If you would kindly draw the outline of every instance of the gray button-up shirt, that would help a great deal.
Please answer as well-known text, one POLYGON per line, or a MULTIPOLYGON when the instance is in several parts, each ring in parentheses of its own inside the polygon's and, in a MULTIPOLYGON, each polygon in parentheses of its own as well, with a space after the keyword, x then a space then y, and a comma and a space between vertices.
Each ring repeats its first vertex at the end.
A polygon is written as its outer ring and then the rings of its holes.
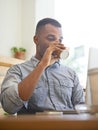
POLYGON ((9 113, 15 113, 21 110, 23 106, 28 110, 33 113, 34 112, 48 110, 70 110, 74 109, 75 105, 78 104, 83 103, 84 101, 83 90, 80 84, 77 76, 75 72, 71 69, 63 65, 59 62, 57 62, 54 64, 45 69, 38 83, 35 88, 34 92, 32 92, 32 94, 31 98, 27 101, 26 102, 22 101, 20 97, 19 98, 18 87, 18 83, 22 81, 28 74, 30 74, 37 65, 40 62, 34 57, 33 57, 28 61, 24 62, 24 63, 13 66, 9 69, 2 84, 1 89, 1 102, 4 109, 6 111, 9 113))

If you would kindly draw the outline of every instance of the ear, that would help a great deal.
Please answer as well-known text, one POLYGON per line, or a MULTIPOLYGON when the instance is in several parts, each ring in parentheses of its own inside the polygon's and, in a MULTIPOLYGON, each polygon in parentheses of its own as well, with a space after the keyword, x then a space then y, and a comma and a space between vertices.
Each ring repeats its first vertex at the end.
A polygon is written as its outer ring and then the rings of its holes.
POLYGON ((38 37, 35 35, 33 38, 34 43, 37 45, 38 43, 38 37))

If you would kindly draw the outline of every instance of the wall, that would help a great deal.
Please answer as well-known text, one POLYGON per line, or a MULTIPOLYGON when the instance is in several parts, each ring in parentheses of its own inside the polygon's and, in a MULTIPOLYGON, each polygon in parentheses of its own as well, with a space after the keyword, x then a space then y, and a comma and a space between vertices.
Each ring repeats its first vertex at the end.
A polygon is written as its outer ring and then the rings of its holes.
POLYGON ((0 44, 2 45, 0 49, 0 55, 11 56, 11 50, 10 52, 11 47, 16 46, 21 47, 21 46, 26 48, 27 50, 27 57, 28 59, 29 55, 31 56, 31 54, 30 54, 29 54, 31 46, 32 46, 33 50, 36 49, 33 46, 32 38, 33 32, 34 15, 34 0, 0 0, 0 44))
POLYGON ((29 58, 33 55, 35 54, 35 44, 33 42, 34 29, 35 23, 35 1, 37 0, 22 0, 22 16, 21 14, 22 22, 22 39, 23 47, 24 45, 27 50, 27 58, 29 58))
POLYGON ((0 55, 11 56, 11 50, 10 52, 11 47, 16 46, 22 46, 26 48, 27 50, 27 58, 28 58, 35 54, 35 44, 33 43, 33 39, 35 28, 35 26, 38 20, 45 17, 53 17, 54 15, 54 0, 0 0, 0 45, 2 45, 0 48, 0 55))
POLYGON ((47 17, 54 17, 54 10, 55 12, 54 8, 55 0, 36 0, 35 9, 35 17, 36 15, 35 20, 36 22, 42 18, 47 17))
POLYGON ((3 55, 10 56, 10 48, 15 45, 21 45, 21 21, 20 23, 21 19, 21 1, 19 0, 0 0, 0 46, 1 44, 0 51, 0 55, 3 55))

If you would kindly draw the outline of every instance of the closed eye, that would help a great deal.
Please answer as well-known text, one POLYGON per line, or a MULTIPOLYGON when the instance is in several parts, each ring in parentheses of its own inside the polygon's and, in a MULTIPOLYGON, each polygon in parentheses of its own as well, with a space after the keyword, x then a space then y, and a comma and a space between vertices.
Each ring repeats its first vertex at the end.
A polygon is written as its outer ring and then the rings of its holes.
POLYGON ((51 41, 55 41, 57 39, 53 36, 49 36, 48 35, 47 40, 51 42, 51 41))

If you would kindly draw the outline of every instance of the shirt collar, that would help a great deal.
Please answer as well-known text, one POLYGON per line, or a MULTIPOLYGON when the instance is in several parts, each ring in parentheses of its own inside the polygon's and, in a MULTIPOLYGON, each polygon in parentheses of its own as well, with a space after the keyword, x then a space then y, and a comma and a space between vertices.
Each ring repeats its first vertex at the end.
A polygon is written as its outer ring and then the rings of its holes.
POLYGON ((31 58, 31 61, 34 67, 36 67, 40 61, 35 57, 33 55, 31 58))
MULTIPOLYGON (((39 64, 40 60, 39 61, 36 57, 32 56, 31 59, 31 61, 34 67, 35 67, 39 64)), ((49 68, 57 68, 55 67, 60 66, 60 61, 59 60, 57 61, 53 64, 48 67, 49 68)))

